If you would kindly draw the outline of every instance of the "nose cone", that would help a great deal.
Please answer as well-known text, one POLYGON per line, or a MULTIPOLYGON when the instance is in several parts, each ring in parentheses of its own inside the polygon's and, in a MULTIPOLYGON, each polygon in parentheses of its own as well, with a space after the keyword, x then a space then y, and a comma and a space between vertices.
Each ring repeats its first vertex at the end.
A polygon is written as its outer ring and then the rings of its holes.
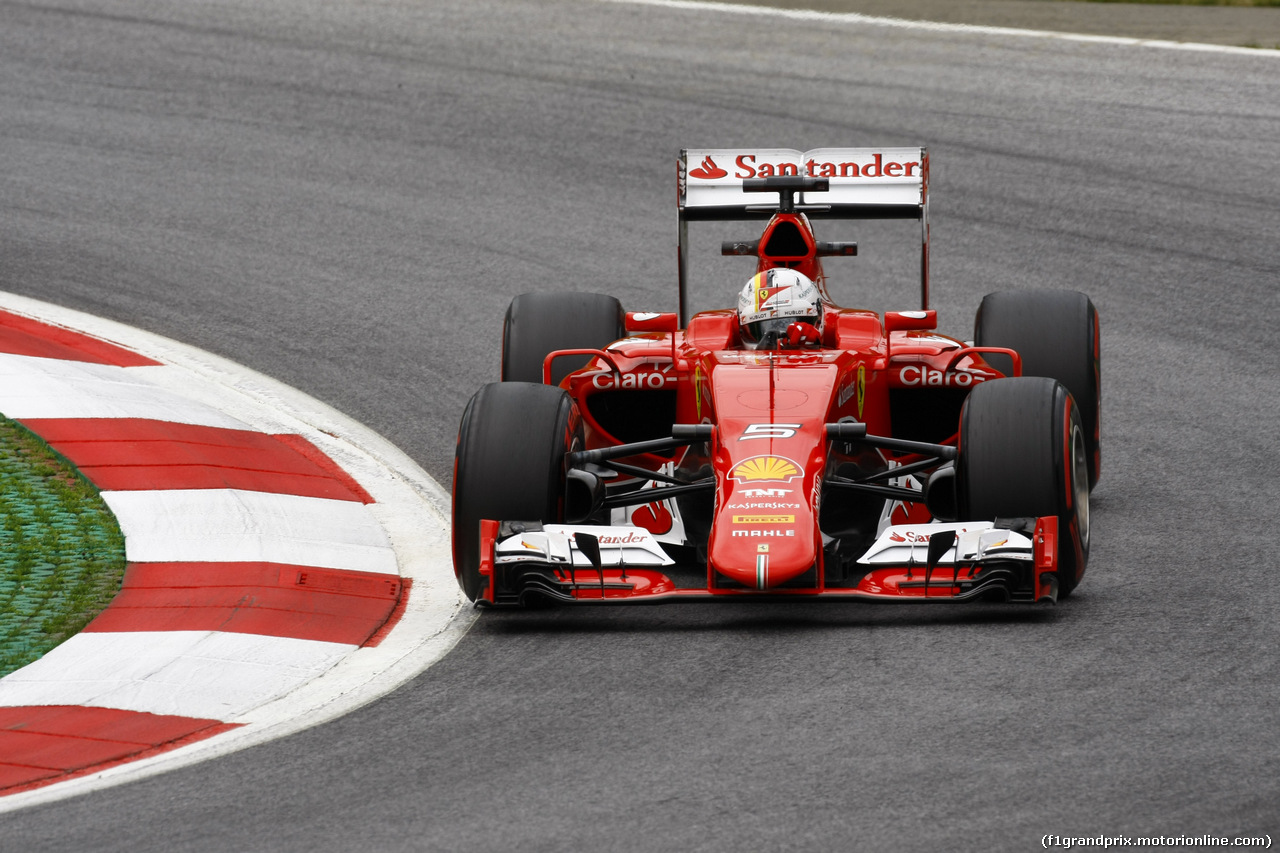
POLYGON ((735 488, 721 508, 708 543, 708 559, 715 571, 751 589, 764 590, 782 585, 807 572, 817 561, 816 523, 808 502, 802 498, 798 477, 794 487, 789 489, 756 485, 735 488))
POLYGON ((715 517, 708 544, 708 558, 713 570, 751 590, 775 589, 812 570, 819 561, 821 550, 815 507, 826 465, 827 440, 825 429, 841 367, 825 355, 783 354, 744 357, 740 354, 718 354, 710 370, 718 439, 714 463, 719 475, 715 517))
POLYGON ((710 558, 713 566, 718 573, 751 589, 764 590, 780 586, 807 572, 816 563, 816 551, 811 541, 806 539, 805 544, 797 547, 792 543, 757 540, 753 543, 734 543, 725 549, 718 549, 715 555, 710 558))

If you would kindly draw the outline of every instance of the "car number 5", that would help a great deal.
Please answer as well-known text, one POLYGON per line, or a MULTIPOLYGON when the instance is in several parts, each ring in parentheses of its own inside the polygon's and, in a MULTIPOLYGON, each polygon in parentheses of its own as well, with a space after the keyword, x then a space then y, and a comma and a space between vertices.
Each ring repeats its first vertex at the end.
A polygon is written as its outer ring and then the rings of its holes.
POLYGON ((749 425, 738 440, 746 440, 760 438, 788 438, 793 437, 801 426, 800 424, 762 423, 749 425))

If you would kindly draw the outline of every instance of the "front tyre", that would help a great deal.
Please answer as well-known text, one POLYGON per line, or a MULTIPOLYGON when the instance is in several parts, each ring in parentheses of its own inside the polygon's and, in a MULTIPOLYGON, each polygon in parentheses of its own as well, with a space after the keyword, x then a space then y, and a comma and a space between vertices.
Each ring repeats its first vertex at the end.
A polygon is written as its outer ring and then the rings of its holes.
MULTIPOLYGON (((1096 485, 1100 474, 1100 406, 1101 398, 1098 314, 1090 299, 1081 292, 1060 290, 1033 290, 990 293, 985 296, 976 315, 974 341, 977 346, 1007 347, 1016 350, 1022 358, 1022 375, 1055 378, 1070 391, 1077 405, 1085 436, 1090 490, 1096 485)), ((999 355, 985 356, 993 366, 1009 375, 1011 369, 1008 357, 999 355)))
POLYGON ((455 454, 452 529, 455 576, 464 592, 473 602, 483 594, 488 581, 480 575, 481 549, 479 526, 481 520, 541 521, 551 523, 563 521, 565 454, 582 446, 582 428, 579 410, 566 391, 550 386, 518 381, 486 384, 470 399, 461 418, 455 454))
MULTIPOLYGON (((505 314, 501 374, 502 381, 542 382, 544 358, 552 351, 567 349, 600 349, 626 336, 625 315, 621 303, 615 297, 594 293, 525 293, 514 298, 505 314)), ((567 357, 553 361, 551 384, 558 385, 564 376, 586 363, 583 357, 567 357)))
POLYGON ((961 520, 1054 516, 1058 518, 1057 578, 1061 597, 1069 595, 1085 572, 1089 549, 1090 523, 1086 434, 1074 398, 1060 382, 1042 376, 993 380, 979 385, 969 394, 961 413, 959 455, 957 459, 957 496, 961 520))

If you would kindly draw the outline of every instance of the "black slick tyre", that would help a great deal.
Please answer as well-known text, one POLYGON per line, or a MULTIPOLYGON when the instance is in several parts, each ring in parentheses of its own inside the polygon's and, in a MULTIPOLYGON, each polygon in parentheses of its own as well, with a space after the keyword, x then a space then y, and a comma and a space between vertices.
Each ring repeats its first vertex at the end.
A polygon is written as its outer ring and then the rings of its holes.
MULTIPOLYGON (((611 296, 594 293, 525 293, 514 298, 505 314, 501 376, 503 381, 543 382, 543 360, 551 352, 564 349, 600 349, 626 335, 625 314, 619 300, 611 296)), ((586 357, 564 357, 553 362, 552 384, 557 385, 569 373, 586 363, 586 357)))
POLYGON ((1056 516, 1058 520, 1057 576, 1060 596, 1068 596, 1084 575, 1089 549, 1089 493, 1087 479, 1087 441, 1075 399, 1060 382, 1042 376, 992 380, 978 385, 967 398, 961 413, 959 454, 957 460, 957 495, 960 520, 1056 516))
POLYGON ((479 572, 481 552, 479 525, 481 520, 558 522, 563 519, 565 453, 582 445, 582 427, 578 409, 567 393, 560 389, 530 382, 487 383, 470 399, 462 415, 455 452, 452 530, 455 574, 465 594, 474 602, 484 591, 487 581, 479 572))
MULTIPOLYGON (((974 341, 977 346, 1007 347, 1016 350, 1022 358, 1022 375, 1054 378, 1063 384, 1075 398, 1085 434, 1090 490, 1096 485, 1100 474, 1100 401, 1101 397, 1098 314, 1090 299, 1085 294, 1074 291, 1032 291, 993 292, 984 297, 976 315, 974 341)), ((1012 370, 1008 356, 984 356, 993 366, 1007 374, 1012 370)))

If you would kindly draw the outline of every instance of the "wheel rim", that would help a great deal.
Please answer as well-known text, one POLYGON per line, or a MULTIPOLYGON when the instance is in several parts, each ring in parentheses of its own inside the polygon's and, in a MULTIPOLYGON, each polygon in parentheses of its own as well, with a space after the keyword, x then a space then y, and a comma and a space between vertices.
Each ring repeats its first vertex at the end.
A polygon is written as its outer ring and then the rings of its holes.
POLYGON ((1073 427, 1071 441, 1072 483, 1075 518, 1082 546, 1087 553, 1089 542, 1090 511, 1089 506, 1089 483, 1085 440, 1082 429, 1078 426, 1073 427))

